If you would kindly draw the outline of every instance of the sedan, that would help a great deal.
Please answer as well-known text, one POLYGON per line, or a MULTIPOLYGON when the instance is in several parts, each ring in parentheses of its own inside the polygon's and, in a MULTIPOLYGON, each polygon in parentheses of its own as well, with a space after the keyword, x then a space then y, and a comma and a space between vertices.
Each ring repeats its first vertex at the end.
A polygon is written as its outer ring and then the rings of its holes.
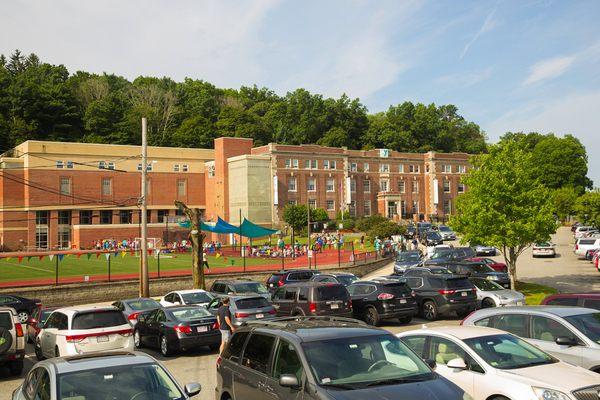
POLYGON ((477 292, 477 297, 480 308, 498 307, 505 306, 525 306, 525 296, 521 293, 517 291, 506 289, 495 282, 486 279, 473 277, 470 280, 476 288, 477 292))
MULTIPOLYGON (((244 322, 254 320, 266 320, 276 318, 276 311, 272 304, 268 300, 261 296, 250 296, 229 296, 230 302, 229 308, 231 315, 231 321, 234 326, 239 326, 244 322)), ((221 308, 223 298, 218 297, 212 300, 207 307, 209 312, 216 316, 220 306, 221 308)))
POLYGON ((438 232, 434 231, 427 231, 422 237, 421 243, 422 242, 425 246, 435 246, 443 244, 443 240, 441 235, 438 232))
POLYGON ((532 248, 532 257, 554 257, 556 256, 555 245, 551 243, 547 242, 543 242, 541 243, 535 243, 532 248))
POLYGON ((444 241, 447 240, 456 240, 456 233, 449 227, 445 225, 440 225, 439 228, 439 232, 442 237, 444 241))
POLYGON ((161 304, 155 300, 150 298, 137 298, 133 299, 129 299, 117 301, 113 302, 112 305, 121 311, 134 327, 140 314, 161 307, 161 304))
POLYGON ((0 294, 0 307, 9 307, 14 308, 17 312, 19 322, 23 324, 27 323, 28 319, 35 309, 41 307, 41 300, 37 299, 31 299, 16 295, 8 294, 0 294))
POLYGON ((476 245, 474 246, 477 257, 478 256, 495 256, 497 253, 497 249, 493 246, 480 245, 476 245))
POLYGON ((505 263, 500 262, 490 258, 480 257, 475 257, 464 260, 466 261, 479 262, 483 262, 494 270, 498 272, 508 272, 508 269, 505 263))
POLYGON ((159 302, 164 307, 176 305, 197 305, 205 307, 210 303, 214 297, 213 295, 206 291, 201 289, 192 289, 190 290, 184 290, 174 291, 169 293, 161 298, 159 302))
POLYGON ((395 274, 403 274, 408 268, 415 267, 421 264, 422 260, 422 255, 420 251, 416 250, 412 251, 399 252, 395 260, 393 269, 395 274))
POLYGON ((436 372, 457 385, 476 400, 492 399, 497 400, 556 400, 589 399, 597 398, 599 380, 598 375, 584 369, 559 360, 517 337, 502 331, 490 328, 453 326, 416 330, 396 335, 422 358, 435 360, 437 364, 436 372))
POLYGON ((162 308, 140 316, 134 331, 134 343, 137 349, 146 346, 159 348, 163 356, 169 356, 176 352, 204 346, 208 346, 212 350, 218 349, 221 339, 216 318, 204 308, 193 306, 175 306, 167 308, 162 308))

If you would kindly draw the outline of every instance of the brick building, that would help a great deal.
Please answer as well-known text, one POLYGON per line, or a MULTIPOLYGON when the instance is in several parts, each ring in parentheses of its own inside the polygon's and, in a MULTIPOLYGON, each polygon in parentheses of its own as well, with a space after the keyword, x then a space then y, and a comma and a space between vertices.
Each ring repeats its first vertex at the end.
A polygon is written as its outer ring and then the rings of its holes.
MULTIPOLYGON (((290 145, 270 144, 255 148, 251 139, 223 137, 215 140, 214 150, 150 147, 148 151, 149 219, 149 236, 170 240, 183 237, 186 233, 172 223, 168 226, 170 216, 181 213, 172 205, 175 199, 205 210, 205 220, 214 221, 219 217, 234 224, 240 223, 240 215, 260 225, 282 227, 283 208, 289 204, 308 204, 313 208, 324 208, 333 219, 342 209, 357 217, 378 214, 394 219, 442 219, 453 212, 455 197, 466 189, 459 179, 469 168, 468 155, 463 153, 401 153, 385 149, 367 150, 352 150, 314 145, 290 145)), ((13 249, 89 247, 94 240, 109 238, 118 240, 139 237, 140 156, 141 150, 136 146, 28 141, 0 157, 0 246, 13 249)))

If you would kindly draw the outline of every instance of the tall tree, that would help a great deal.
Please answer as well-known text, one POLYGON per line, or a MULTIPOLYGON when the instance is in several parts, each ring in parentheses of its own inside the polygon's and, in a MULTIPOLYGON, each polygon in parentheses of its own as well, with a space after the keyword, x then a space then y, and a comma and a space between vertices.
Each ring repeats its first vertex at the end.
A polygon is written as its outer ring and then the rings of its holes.
POLYGON ((575 206, 575 208, 578 218, 583 222, 590 225, 600 228, 600 189, 595 189, 597 190, 587 192, 579 198, 575 206))

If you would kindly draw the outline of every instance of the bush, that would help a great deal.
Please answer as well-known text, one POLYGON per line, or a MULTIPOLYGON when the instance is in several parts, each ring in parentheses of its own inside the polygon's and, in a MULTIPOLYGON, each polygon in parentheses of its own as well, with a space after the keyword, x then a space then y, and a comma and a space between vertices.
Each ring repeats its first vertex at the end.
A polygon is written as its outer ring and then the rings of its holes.
POLYGON ((390 237, 394 235, 402 235, 405 231, 405 227, 401 226, 394 222, 386 219, 386 220, 374 225, 371 229, 366 232, 371 239, 375 239, 376 236, 382 239, 390 237))
POLYGON ((343 229, 348 230, 353 230, 355 227, 355 221, 352 219, 344 219, 344 221, 340 221, 338 222, 343 224, 343 229))
POLYGON ((356 222, 356 229, 362 232, 367 232, 373 228, 376 225, 390 220, 385 217, 377 214, 371 216, 358 219, 356 222))

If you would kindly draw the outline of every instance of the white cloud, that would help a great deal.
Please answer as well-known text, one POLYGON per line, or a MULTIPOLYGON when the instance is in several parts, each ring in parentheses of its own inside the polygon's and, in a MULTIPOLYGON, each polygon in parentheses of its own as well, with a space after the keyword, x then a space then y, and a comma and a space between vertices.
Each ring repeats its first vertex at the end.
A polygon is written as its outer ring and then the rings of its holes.
POLYGON ((494 18, 497 8, 497 6, 492 9, 492 10, 487 16, 479 30, 476 33, 471 39, 464 47, 459 59, 463 59, 469 50, 472 45, 484 34, 490 31, 497 25, 497 21, 494 18))
POLYGON ((482 70, 463 73, 459 73, 446 75, 440 77, 436 79, 436 83, 453 88, 458 88, 456 87, 464 88, 468 87, 473 86, 488 79, 492 76, 493 71, 493 67, 489 67, 482 70))
POLYGON ((523 83, 523 85, 528 85, 549 79, 555 78, 563 74, 573 65, 576 59, 576 55, 569 56, 557 57, 541 61, 533 65, 530 69, 530 73, 523 83))

